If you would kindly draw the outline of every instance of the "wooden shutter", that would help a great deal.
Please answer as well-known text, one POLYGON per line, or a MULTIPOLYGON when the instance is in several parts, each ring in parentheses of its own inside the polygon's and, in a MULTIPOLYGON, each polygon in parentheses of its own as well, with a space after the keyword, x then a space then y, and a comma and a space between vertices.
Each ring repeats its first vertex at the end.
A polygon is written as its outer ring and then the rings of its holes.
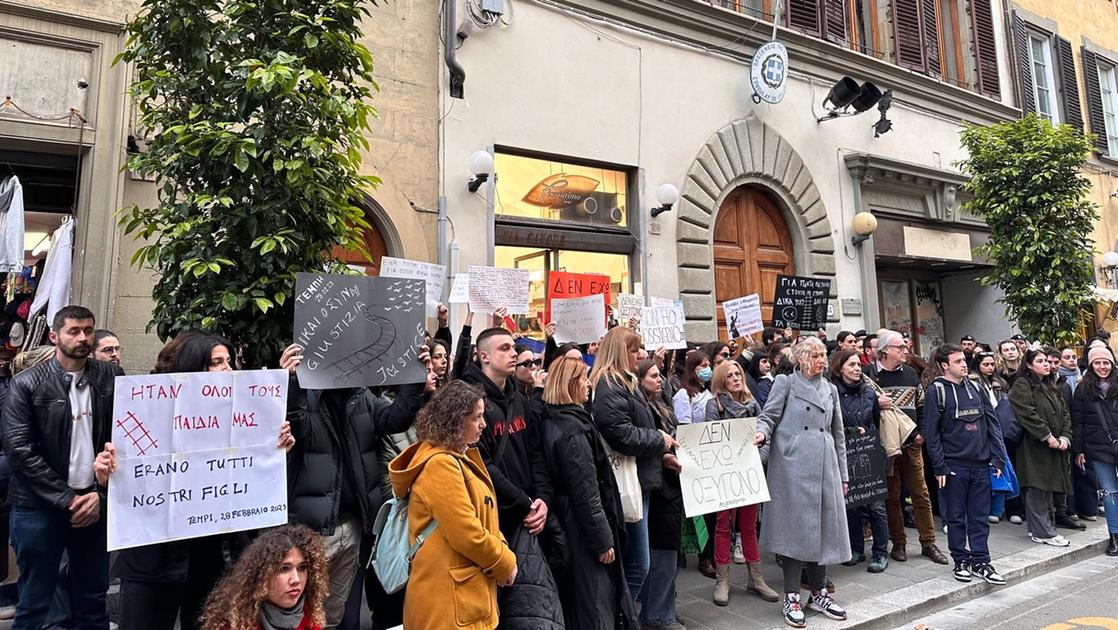
POLYGON ((928 73, 938 78, 943 75, 941 57, 939 31, 939 23, 937 17, 937 0, 921 0, 922 6, 922 14, 923 36, 926 65, 928 73))
POLYGON ((1014 14, 1012 21, 1018 67, 1020 94, 1019 104, 1023 114, 1036 113, 1036 107, 1032 71, 1030 60, 1030 42, 1029 33, 1025 23, 1018 15, 1014 14))
POLYGON ((1094 144, 1101 155, 1107 155, 1109 150, 1102 99, 1098 64, 1096 55, 1085 48, 1081 48, 1087 105, 1088 116, 1091 130, 1096 136, 1094 144))
POLYGON ((846 18, 846 11, 845 0, 824 0, 824 14, 823 18, 824 36, 827 40, 837 44, 846 45, 847 41, 846 18))
POLYGON ((976 63, 978 88, 981 94, 1000 99, 1000 87, 996 45, 991 0, 970 0, 970 13, 974 54, 976 63))
POLYGON ((1058 59, 1054 63, 1058 63, 1060 85, 1063 97, 1063 121, 1082 132, 1084 127, 1074 63, 1073 49, 1069 41, 1058 36, 1054 36, 1055 46, 1058 59))
POLYGON ((789 27, 814 35, 819 36, 823 35, 821 3, 825 0, 788 0, 787 9, 787 23, 789 27))
POLYGON ((922 72, 926 70, 921 24, 921 4, 923 0, 892 0, 894 32, 894 39, 897 65, 914 70, 922 72))

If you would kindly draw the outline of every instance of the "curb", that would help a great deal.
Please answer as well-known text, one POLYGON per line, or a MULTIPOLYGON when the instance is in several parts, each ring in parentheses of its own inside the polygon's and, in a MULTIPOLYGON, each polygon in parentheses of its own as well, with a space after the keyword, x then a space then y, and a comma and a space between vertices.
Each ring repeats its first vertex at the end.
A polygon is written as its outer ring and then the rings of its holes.
MULTIPOLYGON (((819 628, 840 627, 846 629, 872 630, 882 628, 895 628, 909 621, 939 610, 994 592, 1001 587, 982 582, 959 583, 948 577, 943 580, 957 587, 902 608, 879 601, 869 603, 881 612, 869 618, 834 622, 834 626, 817 622, 810 625, 819 628)), ((1024 564, 1004 571, 1003 575, 1010 584, 1015 584, 1052 570, 1064 567, 1103 553, 1109 541, 1109 537, 1080 546, 1071 548, 1064 553, 1024 564)), ((1012 564, 1015 557, 1031 555, 1031 549, 999 559, 998 564, 1012 564)), ((921 588, 921 584, 909 588, 921 588)))

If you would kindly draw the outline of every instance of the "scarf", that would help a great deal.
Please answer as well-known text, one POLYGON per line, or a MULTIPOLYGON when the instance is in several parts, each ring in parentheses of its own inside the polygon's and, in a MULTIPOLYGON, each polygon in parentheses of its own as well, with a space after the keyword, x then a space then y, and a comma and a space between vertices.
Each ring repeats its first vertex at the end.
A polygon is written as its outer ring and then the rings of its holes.
POLYGON ((283 609, 267 601, 262 603, 260 621, 262 630, 293 630, 299 626, 303 618, 304 598, 301 596, 297 603, 291 608, 283 609))

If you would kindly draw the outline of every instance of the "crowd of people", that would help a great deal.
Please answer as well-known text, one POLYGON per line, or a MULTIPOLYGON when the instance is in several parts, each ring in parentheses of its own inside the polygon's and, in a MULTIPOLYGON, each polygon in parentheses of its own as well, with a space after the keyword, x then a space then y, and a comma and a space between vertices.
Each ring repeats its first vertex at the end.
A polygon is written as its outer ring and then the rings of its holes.
MULTIPOLYGON (((760 338, 697 343, 669 352, 643 344, 634 321, 614 326, 595 344, 556 344, 550 324, 542 352, 500 324, 474 334, 472 313, 454 343, 445 307, 439 307, 437 330, 416 353, 429 369, 426 382, 393 387, 302 390, 294 377, 303 348, 287 346, 278 363, 293 375, 276 447, 287 451, 288 525, 272 530, 217 535, 127 549, 118 554, 121 630, 218 630, 360 628, 363 598, 377 628, 632 628, 685 630, 676 613, 676 579, 687 563, 677 430, 683 424, 756 417, 755 443, 765 464, 770 501, 705 515, 708 538, 698 553, 697 570, 712 578, 712 603, 729 604, 733 564, 746 565, 746 591, 781 610, 788 626, 805 627, 809 610, 835 620, 847 619, 827 567, 865 563, 871 574, 907 560, 906 523, 918 531, 922 556, 962 581, 1006 582, 990 562, 989 527, 1006 519, 1039 545, 1068 546, 1056 528, 1082 529, 1104 512, 1111 535, 1107 555, 1118 555, 1118 373, 1104 333, 1082 348, 1043 348, 1018 336, 988 347, 967 336, 916 357, 909 336, 890 330, 808 334, 768 328, 760 338), (377 512, 390 497, 408 497, 409 541, 418 543, 405 589, 389 593, 369 567, 377 512), (887 460, 886 497, 848 508, 847 438, 875 435, 887 460), (764 563, 780 564, 781 584, 766 583, 764 563), (946 529, 948 556, 937 545, 936 513, 946 529), (615 472, 627 461, 636 469, 635 482, 615 472)), ((108 629, 109 555, 106 550, 105 499, 117 467, 110 426, 115 378, 121 371, 121 341, 80 306, 61 309, 51 325, 50 344, 18 354, 0 385, 4 452, 0 477, 19 574, 13 629, 108 629)), ((214 334, 189 331, 176 335, 153 360, 154 373, 225 371, 238 368, 236 347, 214 334)))

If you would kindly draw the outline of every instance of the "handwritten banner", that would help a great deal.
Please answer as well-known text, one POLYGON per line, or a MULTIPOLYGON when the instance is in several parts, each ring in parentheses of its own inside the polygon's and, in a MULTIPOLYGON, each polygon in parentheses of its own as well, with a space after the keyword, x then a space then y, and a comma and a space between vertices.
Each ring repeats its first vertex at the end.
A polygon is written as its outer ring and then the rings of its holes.
POLYGON ((678 426, 676 438, 680 445, 676 452, 682 466, 680 480, 686 517, 690 517, 752 504, 767 502, 770 498, 759 451, 753 442, 756 431, 756 418, 738 418, 678 426))
POLYGON ((289 374, 282 369, 237 372, 210 372, 117 377, 115 383, 112 437, 117 451, 118 467, 109 480, 107 518, 109 551, 149 544, 286 524, 286 452, 277 446, 280 427, 285 417, 289 374))
POLYGON ((417 359, 425 334, 425 284, 423 280, 299 273, 296 278, 294 341, 304 347, 304 359, 297 371, 300 386, 306 389, 324 389, 416 383, 426 380, 426 366, 417 359))
POLYGON ((846 458, 848 470, 849 490, 846 496, 846 507, 850 508, 867 505, 886 499, 888 492, 886 480, 886 454, 876 433, 869 433, 865 435, 847 435, 846 440, 846 458))
POLYGON ((448 303, 455 304, 464 304, 469 303, 469 273, 458 273, 454 275, 451 287, 450 295, 448 299, 448 303))
POLYGON ((732 340, 763 331, 764 325, 762 320, 760 299, 758 294, 752 294, 746 296, 724 301, 722 305, 726 321, 728 338, 732 340))
POLYGON ((639 328, 641 337, 645 347, 651 350, 661 348, 670 350, 686 348, 684 325, 685 316, 681 305, 672 305, 665 307, 643 307, 639 328))
POLYGON ((554 337, 556 343, 589 343, 599 341, 606 331, 604 316, 604 295, 599 294, 582 297, 552 300, 552 313, 556 327, 554 337))
POLYGON ((559 271, 552 271, 548 273, 547 294, 547 304, 545 310, 545 322, 553 321, 551 309, 553 300, 588 296, 597 294, 604 295, 602 311, 602 318, 604 323, 606 316, 605 305, 609 302, 611 279, 608 275, 575 273, 559 271))
POLYGON ((831 280, 796 276, 778 275, 775 291, 773 314, 773 326, 779 328, 789 328, 814 331, 826 325, 828 303, 831 280))
POLYGON ((619 324, 624 325, 632 318, 640 318, 642 314, 642 310, 644 306, 643 296, 623 293, 617 295, 617 305, 616 318, 619 324))
POLYGON ((469 266, 469 306, 474 312, 491 313, 502 307, 506 307, 510 314, 527 314, 529 310, 529 270, 510 269, 481 266, 469 266))
POLYGON ((438 304, 442 301, 442 297, 445 285, 446 267, 442 265, 384 256, 381 263, 380 277, 387 278, 400 278, 424 280, 426 284, 426 316, 430 318, 436 317, 438 304))

